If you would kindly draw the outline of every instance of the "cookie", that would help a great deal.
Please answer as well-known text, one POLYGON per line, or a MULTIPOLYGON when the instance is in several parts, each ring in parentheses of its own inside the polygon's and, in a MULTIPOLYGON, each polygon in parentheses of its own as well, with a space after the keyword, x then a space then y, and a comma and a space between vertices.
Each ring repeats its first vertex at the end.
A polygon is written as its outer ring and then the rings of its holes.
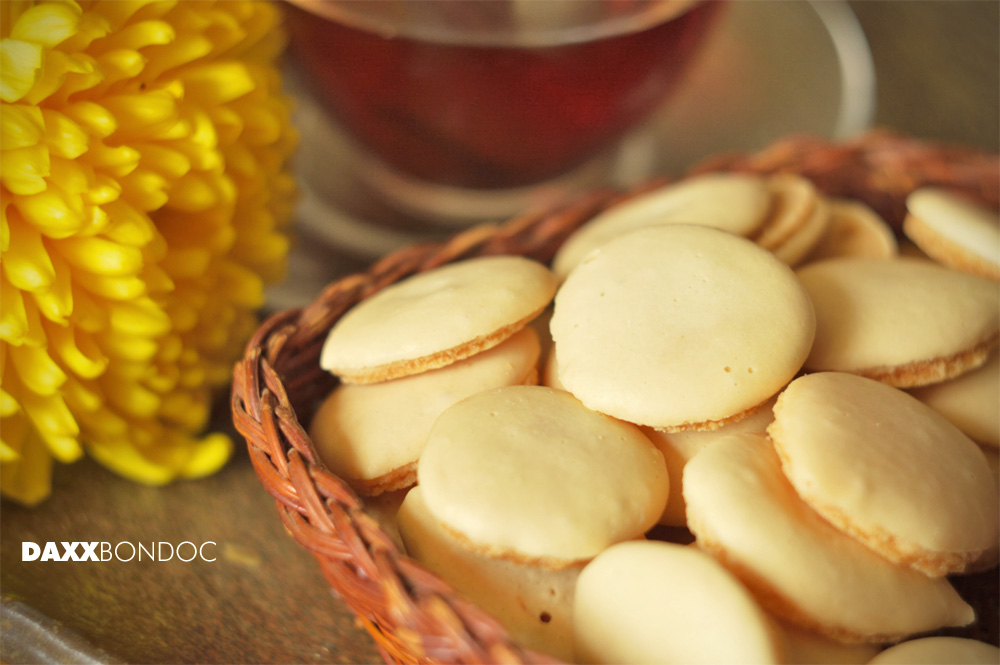
POLYGON ((991 644, 966 638, 946 636, 933 636, 911 640, 894 645, 879 654, 870 661, 870 665, 912 665, 918 663, 922 665, 994 665, 1000 661, 1000 649, 991 644))
MULTIPOLYGON (((965 572, 970 573, 982 572, 996 567, 1000 561, 1000 535, 997 540, 969 565, 965 572)), ((996 484, 1000 493, 1000 450, 990 447, 981 447, 996 484)))
POLYGON ((533 328, 527 326, 497 346, 447 366, 413 375, 373 384, 344 384, 337 386, 318 408, 310 426, 310 435, 323 462, 336 474, 361 494, 374 495, 410 486, 416 481, 416 464, 433 423, 446 408, 466 397, 486 389, 536 382, 540 343, 533 328))
POLYGON ((922 188, 910 194, 906 199, 907 213, 903 225, 904 234, 932 258, 955 269, 972 273, 996 281, 1000 281, 1000 217, 997 213, 956 194, 938 188, 922 188))
POLYGON ((647 541, 616 544, 600 554, 582 570, 578 579, 573 609, 574 640, 577 663, 778 663, 782 661, 776 634, 768 617, 743 585, 727 570, 709 556, 695 548, 660 542, 647 541))
POLYGON ((590 411, 569 393, 540 386, 516 386, 481 392, 450 407, 436 421, 418 465, 418 481, 428 508, 445 526, 481 552, 499 557, 561 568, 592 557, 612 544, 640 536, 657 522, 668 497, 668 478, 662 455, 636 427, 590 411))
POLYGON ((575 587, 582 564, 556 570, 542 566, 491 557, 466 546, 465 542, 443 527, 428 510, 419 486, 407 493, 398 515, 399 531, 408 554, 453 586, 458 592, 500 621, 520 646, 542 652, 566 662, 573 658, 572 637, 572 609, 575 587))
POLYGON ((781 635, 785 662, 798 665, 866 665, 880 650, 879 646, 873 644, 855 643, 851 644, 839 642, 780 620, 775 620, 781 635))
POLYGON ((774 408, 774 419, 767 431, 782 462, 782 469, 801 498, 829 522, 891 561, 936 577, 961 571, 997 540, 1000 511, 996 485, 981 449, 946 419, 905 392, 870 379, 846 373, 825 372, 807 375, 793 381, 780 395, 774 408))
POLYGON ((820 196, 815 187, 810 181, 796 174, 783 173, 771 176, 767 181, 774 200, 773 206, 766 222, 758 232, 750 237, 756 244, 771 251, 782 245, 802 230, 813 215, 820 196))
POLYGON ((664 432, 650 428, 641 429, 664 456, 669 476, 669 497, 665 509, 658 522, 663 526, 680 527, 686 526, 686 506, 683 496, 683 472, 686 465, 694 456, 720 438, 736 433, 764 433, 767 427, 773 419, 772 409, 776 398, 772 398, 759 407, 751 414, 743 419, 711 431, 692 431, 664 432))
POLYGON ((679 223, 710 226, 744 237, 755 233, 766 220, 771 204, 772 196, 764 179, 753 175, 717 173, 692 177, 654 190, 616 205, 584 224, 561 246, 553 261, 553 270, 562 280, 588 254, 611 240, 628 232, 654 225, 679 223))
POLYGON ((796 271, 815 307, 817 325, 815 340, 804 367, 810 371, 835 371, 856 373, 898 387, 914 387, 944 381, 981 366, 997 343, 1000 330, 1000 293, 996 284, 983 278, 957 271, 921 259, 903 258, 884 260, 848 257, 831 259, 807 265, 796 271))
POLYGON ((666 430, 719 428, 724 422, 740 419, 780 390, 798 372, 812 345, 815 323, 811 301, 792 271, 770 253, 747 240, 716 229, 687 225, 663 225, 633 232, 610 242, 576 268, 558 290, 551 324, 560 382, 589 408, 630 422, 666 430))
POLYGON ((981 367, 950 380, 925 387, 912 389, 911 394, 945 417, 976 442, 994 448, 1000 448, 1000 354, 994 352, 988 361, 981 367))
POLYGON ((523 327, 549 304, 556 287, 555 276, 540 263, 518 256, 492 256, 466 260, 419 273, 385 288, 357 304, 335 324, 324 343, 320 360, 321 367, 339 376, 344 383, 371 383, 405 376, 447 365, 499 344, 523 327))
POLYGON ((972 623, 975 617, 973 609, 960 598, 946 578, 931 578, 919 572, 892 563, 833 526, 803 502, 785 476, 774 448, 764 435, 741 434, 718 441, 691 460, 685 469, 684 487, 689 529, 695 534, 698 546, 712 554, 744 582, 768 611, 793 624, 839 641, 877 643, 899 640, 916 633, 972 623))
POLYGON ((828 229, 830 222, 830 207, 821 197, 816 203, 811 214, 804 224, 782 243, 770 249, 778 259, 790 266, 794 267, 801 263, 804 259, 813 249, 828 229))
POLYGON ((862 202, 838 198, 827 198, 831 218, 826 231, 806 259, 807 263, 831 258, 849 256, 885 259, 898 255, 898 244, 892 229, 884 219, 868 206, 862 202))

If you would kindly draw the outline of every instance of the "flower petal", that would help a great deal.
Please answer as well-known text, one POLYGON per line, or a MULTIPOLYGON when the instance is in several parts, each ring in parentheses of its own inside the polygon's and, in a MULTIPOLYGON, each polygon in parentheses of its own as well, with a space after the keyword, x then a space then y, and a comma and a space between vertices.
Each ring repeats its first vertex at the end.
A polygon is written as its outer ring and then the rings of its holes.
POLYGON ((104 355, 90 336, 84 332, 75 333, 73 328, 48 323, 45 327, 48 337, 50 351, 60 360, 65 367, 80 377, 91 379, 98 377, 104 372, 108 365, 108 358, 104 355))
POLYGON ((47 187, 46 179, 50 174, 49 150, 44 144, 27 147, 0 151, 0 182, 14 195, 29 195, 43 192, 47 187))
POLYGON ((77 439, 80 429, 60 394, 38 395, 28 391, 22 397, 24 410, 48 449, 60 462, 68 463, 78 460, 83 451, 77 439))
POLYGON ((204 427, 210 414, 209 402, 200 394, 177 390, 164 396, 160 411, 161 416, 169 422, 183 428, 188 431, 198 431, 204 427))
POLYGON ((72 119, 57 111, 46 109, 43 113, 46 131, 45 140, 53 154, 68 159, 75 159, 87 151, 89 142, 89 135, 76 123, 72 119))
POLYGON ((188 99, 195 100, 204 108, 227 103, 245 95, 254 89, 255 83, 246 66, 243 62, 233 60, 201 65, 184 72, 184 78, 188 99))
POLYGON ((116 49, 127 49, 136 50, 155 44, 166 44, 172 42, 176 36, 176 32, 172 25, 164 21, 156 20, 148 20, 130 24, 110 34, 102 41, 101 46, 105 51, 116 49))
POLYGON ((148 291, 146 284, 141 278, 134 276, 127 276, 121 277, 102 275, 81 271, 77 271, 76 278, 80 285, 88 290, 91 294, 116 301, 127 301, 145 295, 148 291))
POLYGON ((38 72, 42 68, 43 52, 41 45, 3 38, 0 42, 0 71, 4 72, 0 80, 0 100, 8 102, 15 102, 23 98, 32 88, 35 84, 38 72))
POLYGON ((54 395, 65 381, 66 376, 62 369, 53 361, 46 349, 38 347, 26 346, 12 346, 9 351, 10 360, 20 380, 29 392, 41 395, 54 395))
POLYGON ((45 129, 41 110, 37 107, 20 104, 9 104, 0 102, 0 146, 4 150, 8 150, 36 145, 44 137, 45 129))
POLYGON ((117 276, 134 275, 141 270, 143 263, 142 251, 138 248, 120 244, 101 237, 77 237, 65 238, 57 244, 58 250, 69 264, 96 274, 117 276))
POLYGON ((106 304, 104 299, 93 295, 85 289, 74 279, 72 294, 73 294, 74 306, 73 320, 75 325, 88 332, 98 332, 105 329, 108 325, 109 321, 106 304))
POLYGON ((23 97, 24 101, 33 104, 39 104, 58 92, 63 99, 73 93, 95 87, 102 79, 102 74, 95 68, 92 57, 82 54, 68 54, 58 50, 45 51, 43 66, 34 86, 23 97))
MULTIPOLYGON (((4 496, 24 505, 36 505, 48 497, 51 492, 52 456, 42 441, 36 436, 28 437, 18 450, 19 460, 0 464, 0 487, 4 496)), ((3 423, 5 442, 10 443, 6 438, 9 424, 3 423)))
POLYGON ((171 320, 160 307, 147 297, 142 297, 134 301, 109 303, 108 306, 110 323, 113 328, 128 333, 140 335, 157 336, 168 332, 172 326, 171 320))
POLYGON ((105 331, 97 335, 97 340, 104 353, 116 360, 123 360, 136 363, 146 363, 156 356, 158 348, 157 340, 143 335, 124 334, 118 331, 105 331))
POLYGON ((36 291, 50 287, 55 277, 55 271, 40 233, 30 225, 22 222, 16 210, 8 211, 8 222, 10 226, 10 236, 9 245, 0 264, 5 275, 12 285, 23 290, 36 291))
POLYGON ((63 112, 69 117, 95 135, 101 138, 105 138, 114 132, 118 124, 113 114, 104 107, 92 101, 79 101, 62 107, 63 112))
POLYGON ((5 418, 12 416, 20 412, 20 407, 16 400, 6 391, 0 388, 0 417, 5 418))
POLYGON ((136 247, 148 245, 157 234, 156 229, 148 216, 137 210, 127 202, 120 199, 116 200, 103 206, 110 220, 109 226, 105 234, 108 239, 121 244, 136 247))
POLYGON ((160 405, 160 397, 154 392, 147 389, 138 382, 126 380, 116 374, 113 369, 98 380, 110 404, 120 413, 127 418, 133 418, 141 421, 154 418, 160 405))
POLYGON ((63 260, 57 255, 50 255, 54 271, 54 279, 49 289, 37 291, 32 294, 40 312, 47 319, 56 323, 65 324, 73 309, 72 279, 69 268, 63 260))
POLYGON ((21 291, 11 285, 4 276, 0 276, 0 301, 2 305, 0 309, 0 340, 16 345, 21 345, 25 343, 25 337, 29 331, 27 316, 21 291))
POLYGON ((77 5, 68 3, 47 3, 33 6, 24 12, 14 25, 11 34, 12 38, 41 45, 47 47, 56 46, 74 33, 78 26, 82 12, 77 5))
POLYGON ((198 442, 189 460, 180 470, 181 477, 188 479, 193 479, 205 477, 214 473, 223 467, 233 454, 234 446, 230 437, 222 433, 217 432, 208 435, 198 442))
POLYGON ((63 394, 70 409, 76 415, 79 423, 80 413, 92 414, 98 411, 104 403, 103 395, 94 386, 92 381, 82 381, 73 377, 67 377, 67 381, 63 388, 63 394))

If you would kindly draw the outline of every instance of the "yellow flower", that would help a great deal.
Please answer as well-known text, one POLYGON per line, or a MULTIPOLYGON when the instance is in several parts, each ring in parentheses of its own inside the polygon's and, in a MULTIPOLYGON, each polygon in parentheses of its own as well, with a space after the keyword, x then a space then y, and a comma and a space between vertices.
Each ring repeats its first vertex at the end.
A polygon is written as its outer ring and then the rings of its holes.
POLYGON ((284 44, 276 5, 254 1, 191 2, 136 0, 22 2, 0 0, 0 439, 0 492, 23 503, 34 503, 49 495, 53 460, 70 463, 85 453, 129 479, 155 484, 213 473, 229 458, 233 443, 223 434, 202 435, 213 398, 229 380, 232 365, 255 326, 265 284, 282 276, 289 243, 284 230, 290 215, 295 186, 286 165, 295 143, 276 62, 284 44))

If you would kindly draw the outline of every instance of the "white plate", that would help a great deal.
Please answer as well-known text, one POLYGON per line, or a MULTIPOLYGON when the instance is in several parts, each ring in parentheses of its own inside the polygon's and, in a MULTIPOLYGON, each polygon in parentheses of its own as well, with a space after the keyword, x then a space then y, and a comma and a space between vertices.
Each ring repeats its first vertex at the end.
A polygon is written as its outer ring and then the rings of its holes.
MULTIPOLYGON (((663 109, 626 141, 609 176, 610 184, 627 187, 655 173, 678 174, 709 155, 731 151, 752 152, 787 134, 806 133, 839 140, 868 129, 874 115, 875 93, 874 66, 865 36, 848 4, 841 0, 756 0, 730 2, 681 86, 663 109)), ((428 230, 383 223, 387 211, 376 202, 358 197, 362 187, 352 162, 352 146, 308 92, 292 66, 286 76, 288 90, 296 99, 295 120, 303 138, 295 163, 301 191, 294 228, 296 242, 289 258, 289 273, 286 281, 269 289, 268 308, 277 309, 300 306, 312 300, 326 284, 403 245, 450 235, 455 229, 428 230)))

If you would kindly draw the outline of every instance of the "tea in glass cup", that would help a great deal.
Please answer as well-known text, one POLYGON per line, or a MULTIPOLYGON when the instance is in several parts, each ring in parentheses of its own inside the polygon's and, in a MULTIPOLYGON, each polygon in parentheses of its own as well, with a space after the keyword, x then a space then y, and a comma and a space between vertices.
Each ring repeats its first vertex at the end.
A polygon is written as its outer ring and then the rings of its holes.
POLYGON ((286 4, 290 51, 310 81, 315 95, 361 150, 363 178, 393 206, 422 219, 459 224, 521 210, 538 190, 554 196, 597 185, 602 173, 593 165, 611 155, 626 135, 661 106, 680 81, 722 6, 717 0, 289 0, 286 4))

